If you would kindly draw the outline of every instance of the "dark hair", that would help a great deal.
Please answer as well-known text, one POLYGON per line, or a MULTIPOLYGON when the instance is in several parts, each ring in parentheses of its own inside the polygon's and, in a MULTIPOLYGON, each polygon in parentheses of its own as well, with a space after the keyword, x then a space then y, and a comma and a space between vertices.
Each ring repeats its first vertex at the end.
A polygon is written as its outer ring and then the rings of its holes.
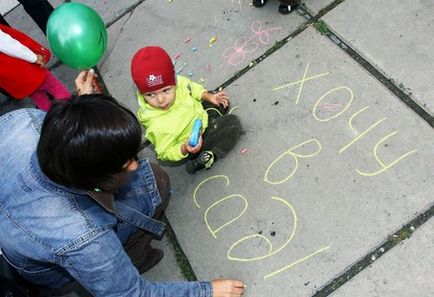
POLYGON ((74 97, 69 100, 60 100, 55 102, 48 112, 44 120, 37 148, 37 154, 42 171, 53 181, 65 186, 83 190, 91 190, 98 188, 103 191, 112 192, 117 190, 118 186, 116 179, 117 174, 123 171, 123 166, 127 161, 136 157, 141 143, 141 126, 133 113, 125 107, 119 104, 113 97, 100 94, 93 94, 74 97))

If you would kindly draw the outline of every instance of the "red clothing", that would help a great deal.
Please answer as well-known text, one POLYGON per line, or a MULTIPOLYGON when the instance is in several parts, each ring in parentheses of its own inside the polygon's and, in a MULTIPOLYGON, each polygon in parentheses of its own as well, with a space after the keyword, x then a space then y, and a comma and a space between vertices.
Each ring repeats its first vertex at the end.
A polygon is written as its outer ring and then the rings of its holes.
MULTIPOLYGON (((47 74, 47 69, 36 64, 33 64, 23 60, 9 56, 0 52, 0 88, 4 90, 16 99, 21 99, 34 93, 44 81, 47 74)), ((45 62, 48 62, 50 55, 50 51, 23 33, 12 28, 0 24, 0 30, 14 38, 27 47, 36 54, 44 57, 45 62)))

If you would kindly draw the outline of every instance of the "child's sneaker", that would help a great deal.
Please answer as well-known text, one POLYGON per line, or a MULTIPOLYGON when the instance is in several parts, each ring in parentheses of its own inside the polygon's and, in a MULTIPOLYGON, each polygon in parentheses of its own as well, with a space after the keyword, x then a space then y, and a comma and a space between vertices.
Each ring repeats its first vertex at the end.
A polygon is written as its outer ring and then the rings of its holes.
POLYGON ((252 2, 253 6, 257 7, 261 7, 265 5, 268 0, 252 0, 252 2))
POLYGON ((188 161, 186 165, 186 169, 189 174, 194 174, 202 170, 210 168, 216 160, 214 155, 213 152, 209 151, 202 151, 196 159, 188 161))

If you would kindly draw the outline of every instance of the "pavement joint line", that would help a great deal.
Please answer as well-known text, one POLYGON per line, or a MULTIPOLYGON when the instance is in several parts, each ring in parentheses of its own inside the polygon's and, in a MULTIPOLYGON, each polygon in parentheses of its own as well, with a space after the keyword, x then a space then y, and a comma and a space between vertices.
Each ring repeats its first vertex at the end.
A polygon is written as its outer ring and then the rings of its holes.
POLYGON ((425 223, 434 216, 434 203, 431 203, 422 213, 416 214, 415 218, 407 223, 398 230, 388 237, 370 252, 361 258, 352 265, 346 269, 339 275, 316 291, 311 297, 320 297, 329 296, 329 295, 362 271, 370 266, 387 252, 399 244, 406 239, 409 239, 414 232, 425 223))
POLYGON ((104 55, 100 63, 99 67, 102 68, 104 64, 111 54, 116 46, 119 38, 124 29, 124 28, 128 22, 131 18, 133 14, 134 10, 131 10, 128 17, 126 19, 121 26, 121 27, 119 30, 119 31, 116 36, 112 42, 113 43, 112 48, 111 50, 107 50, 107 51, 104 55))
MULTIPOLYGON (((314 27, 323 35, 324 35, 351 57, 355 61, 367 71, 392 93, 432 127, 434 128, 434 117, 432 116, 426 111, 398 86, 392 78, 389 78, 379 70, 348 44, 334 32, 330 28, 327 24, 320 19, 320 13, 314 17, 310 16, 311 19, 315 19, 314 27)), ((321 16, 328 12, 329 10, 325 11, 321 11, 321 16)), ((339 0, 335 2, 342 2, 345 0, 339 0)), ((309 12, 305 11, 308 16, 309 12)))
MULTIPOLYGON (((330 294, 370 265, 388 251, 404 240, 409 238, 414 231, 434 216, 434 202, 429 208, 417 216, 412 220, 390 236, 370 252, 359 260, 317 291, 312 297, 321 297, 330 295, 330 294)), ((434 127, 434 118, 430 115, 394 83, 392 79, 388 78, 378 70, 370 63, 347 44, 327 27, 326 31, 322 33, 343 50, 360 65, 375 77, 404 103, 414 111, 432 127, 434 127)), ((251 64, 243 68, 219 86, 216 90, 227 87, 248 71, 254 67, 267 57, 286 44, 293 38, 297 36, 311 25, 321 22, 320 18, 346 0, 336 0, 321 10, 314 16, 304 8, 304 4, 296 11, 308 20, 302 24, 293 32, 279 41, 272 47, 259 57, 251 61, 251 64)), ((183 251, 169 222, 164 214, 163 219, 167 225, 167 233, 168 241, 175 253, 175 258, 183 276, 190 281, 195 281, 197 278, 191 266, 187 257, 183 251)), ((106 23, 107 29, 128 13, 147 0, 141 0, 122 11, 112 20, 106 23)), ((64 64, 58 60, 50 69, 55 69, 64 64)), ((15 10, 20 5, 18 5, 5 14, 5 16, 15 10)), ((104 86, 103 77, 98 75, 104 86)))
POLYGON ((128 13, 132 12, 133 10, 147 0, 139 0, 139 1, 127 8, 122 11, 118 14, 117 14, 115 18, 107 23, 106 26, 108 28, 115 23, 124 16, 128 13))
POLYGON ((224 82, 213 91, 217 91, 226 88, 251 69, 253 68, 263 60, 276 51, 282 47, 305 30, 311 25, 315 24, 321 17, 341 3, 346 0, 336 0, 318 12, 318 14, 314 16, 306 10, 304 3, 295 11, 306 19, 308 19, 305 22, 298 26, 298 28, 287 36, 283 38, 279 41, 276 41, 274 46, 270 48, 263 54, 257 58, 251 61, 251 63, 237 72, 224 82))
MULTIPOLYGON (((123 10, 118 14, 116 16, 113 20, 109 21, 105 24, 107 29, 116 22, 127 14, 133 11, 134 11, 135 8, 147 0, 139 0, 134 4, 123 10)), ((98 79, 102 86, 106 92, 106 94, 110 95, 110 94, 109 90, 104 81, 103 77, 99 72, 96 66, 94 68, 96 71, 98 75, 98 79)), ((50 71, 55 69, 63 65, 65 65, 59 60, 53 64, 49 69, 50 71)), ((72 2, 70 0, 65 0, 64 3, 72 2)), ((12 10, 21 5, 17 5, 15 8, 8 12, 9 14, 12 10)))
MULTIPOLYGON (((217 91, 227 87, 233 83, 239 78, 257 65, 262 61, 289 42, 289 41, 297 36, 301 33, 308 27, 314 23, 313 20, 308 20, 303 23, 294 31, 287 36, 280 40, 275 42, 275 44, 264 53, 257 58, 252 60, 250 64, 246 66, 237 72, 224 82, 213 91, 217 91)), ((300 12, 300 8, 296 10, 300 12)))
POLYGON ((197 281, 197 278, 192 268, 188 259, 178 241, 175 233, 165 213, 163 216, 163 220, 166 224, 166 234, 168 241, 171 246, 172 250, 174 251, 175 255, 176 262, 180 270, 182 275, 186 280, 191 281, 197 281))
MULTIPOLYGON (((139 1, 129 7, 125 9, 120 13, 116 15, 115 19, 112 20, 106 23, 106 27, 107 29, 127 14, 131 12, 130 16, 124 24, 128 21, 132 14, 135 8, 147 0, 139 0, 139 1)), ((97 67, 97 66, 92 67, 94 68, 98 76, 98 81, 104 90, 104 93, 111 96, 109 89, 105 83, 103 76, 100 73, 97 67)), ((55 69, 65 64, 59 60, 53 64, 49 69, 50 71, 55 69)), ((64 3, 68 3, 72 1, 69 0, 65 0, 64 3)), ((102 61, 101 67, 104 62, 106 58, 102 61)), ((14 9, 19 6, 18 4, 14 9)))

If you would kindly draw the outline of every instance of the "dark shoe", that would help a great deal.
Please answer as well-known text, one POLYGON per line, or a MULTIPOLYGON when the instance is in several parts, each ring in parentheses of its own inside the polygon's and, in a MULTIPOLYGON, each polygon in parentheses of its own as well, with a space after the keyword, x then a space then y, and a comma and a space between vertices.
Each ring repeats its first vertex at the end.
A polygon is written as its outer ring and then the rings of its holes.
POLYGON ((196 159, 188 161, 186 164, 186 169, 189 174, 194 174, 202 170, 211 168, 216 159, 212 151, 202 151, 196 159))
POLYGON ((264 6, 268 0, 252 0, 252 2, 253 6, 258 7, 258 8, 264 6))
POLYGON ((278 9, 280 13, 286 15, 290 13, 295 10, 298 6, 299 5, 284 5, 280 4, 278 9))
POLYGON ((164 256, 164 252, 160 249, 156 249, 154 248, 150 250, 146 256, 146 260, 140 265, 137 268, 140 274, 142 274, 154 267, 163 257, 164 256))

